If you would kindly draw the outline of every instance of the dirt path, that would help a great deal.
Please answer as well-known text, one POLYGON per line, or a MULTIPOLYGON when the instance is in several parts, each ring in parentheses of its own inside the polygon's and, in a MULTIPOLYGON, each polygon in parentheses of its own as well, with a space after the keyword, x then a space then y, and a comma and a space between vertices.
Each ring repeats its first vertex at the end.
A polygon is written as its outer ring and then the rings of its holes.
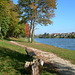
MULTIPOLYGON (((65 60, 59 57, 54 54, 49 52, 45 52, 34 48, 28 47, 26 48, 33 50, 39 58, 43 59, 45 62, 50 62, 54 65, 61 75, 75 75, 75 65, 71 64, 70 61, 65 60)), ((11 43, 22 47, 27 47, 25 46, 20 44, 13 41, 10 41, 11 43)))

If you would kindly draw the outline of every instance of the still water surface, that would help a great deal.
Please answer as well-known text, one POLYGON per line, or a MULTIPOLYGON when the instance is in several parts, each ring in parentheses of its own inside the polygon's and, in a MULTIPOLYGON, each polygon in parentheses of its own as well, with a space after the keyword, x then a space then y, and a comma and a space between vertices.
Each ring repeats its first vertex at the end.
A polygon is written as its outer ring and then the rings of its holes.
POLYGON ((35 38, 34 40, 37 42, 50 45, 55 46, 61 48, 63 48, 71 50, 75 50, 75 39, 65 38, 66 39, 62 38, 55 38, 57 39, 53 38, 35 38))

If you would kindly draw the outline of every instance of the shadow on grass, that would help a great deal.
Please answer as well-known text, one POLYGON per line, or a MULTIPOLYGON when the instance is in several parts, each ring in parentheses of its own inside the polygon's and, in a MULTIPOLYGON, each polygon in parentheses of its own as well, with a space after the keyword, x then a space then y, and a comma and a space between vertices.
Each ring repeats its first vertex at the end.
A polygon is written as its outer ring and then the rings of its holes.
POLYGON ((47 75, 51 74, 54 75, 59 75, 58 71, 56 69, 51 63, 47 62, 48 63, 44 63, 44 67, 43 72, 44 72, 46 73, 47 71, 47 75))
MULTIPOLYGON (((24 70, 24 65, 25 61, 32 61, 32 58, 29 58, 27 55, 19 53, 19 52, 11 50, 11 49, 0 47, 0 68, 1 66, 0 71, 2 70, 3 72, 6 71, 7 72, 6 68, 8 68, 9 71, 9 69, 12 70, 12 69, 13 68, 17 73, 20 73, 17 75, 22 74, 20 75, 25 75, 26 73, 25 68, 24 70), (9 67, 13 67, 12 68, 11 68, 9 67)), ((16 73, 15 72, 15 74, 16 74, 16 73)))
MULTIPOLYGON (((24 67, 25 60, 26 61, 32 61, 32 58, 30 58, 25 54, 20 53, 16 51, 10 50, 12 49, 0 47, 0 68, 1 66, 0 71, 3 70, 3 72, 12 72, 10 71, 14 69, 13 73, 14 72, 15 72, 14 75, 28 75, 25 70, 24 67), (8 69, 7 70, 5 69, 7 66, 8 69), (4 67, 5 67, 5 68, 4 69, 4 67)), ((56 72, 54 68, 49 64, 51 63, 46 63, 45 62, 43 71, 44 75, 49 75, 51 73, 52 74, 56 74, 56 72), (49 72, 49 74, 46 74, 46 72, 49 72)))

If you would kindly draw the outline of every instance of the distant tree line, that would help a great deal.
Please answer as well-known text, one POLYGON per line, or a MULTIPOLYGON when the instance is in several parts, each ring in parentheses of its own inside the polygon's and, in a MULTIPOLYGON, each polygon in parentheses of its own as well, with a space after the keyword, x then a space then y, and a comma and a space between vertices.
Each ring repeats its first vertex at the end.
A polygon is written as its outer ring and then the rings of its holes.
POLYGON ((41 34, 37 36, 38 35, 35 35, 37 39, 38 38, 75 38, 75 32, 71 32, 73 33, 60 33, 62 34, 58 33, 55 33, 51 34, 47 33, 41 34))
POLYGON ((40 33, 39 38, 51 38, 51 35, 48 33, 43 33, 45 34, 41 34, 40 33))

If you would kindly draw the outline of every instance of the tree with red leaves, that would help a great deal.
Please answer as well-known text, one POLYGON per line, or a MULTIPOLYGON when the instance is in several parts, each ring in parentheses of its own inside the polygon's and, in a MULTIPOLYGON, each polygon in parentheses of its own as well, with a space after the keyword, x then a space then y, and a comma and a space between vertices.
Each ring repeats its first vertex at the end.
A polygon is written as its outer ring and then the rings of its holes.
POLYGON ((29 37, 29 25, 30 24, 26 23, 25 26, 24 30, 25 28, 25 36, 28 37, 29 37))

